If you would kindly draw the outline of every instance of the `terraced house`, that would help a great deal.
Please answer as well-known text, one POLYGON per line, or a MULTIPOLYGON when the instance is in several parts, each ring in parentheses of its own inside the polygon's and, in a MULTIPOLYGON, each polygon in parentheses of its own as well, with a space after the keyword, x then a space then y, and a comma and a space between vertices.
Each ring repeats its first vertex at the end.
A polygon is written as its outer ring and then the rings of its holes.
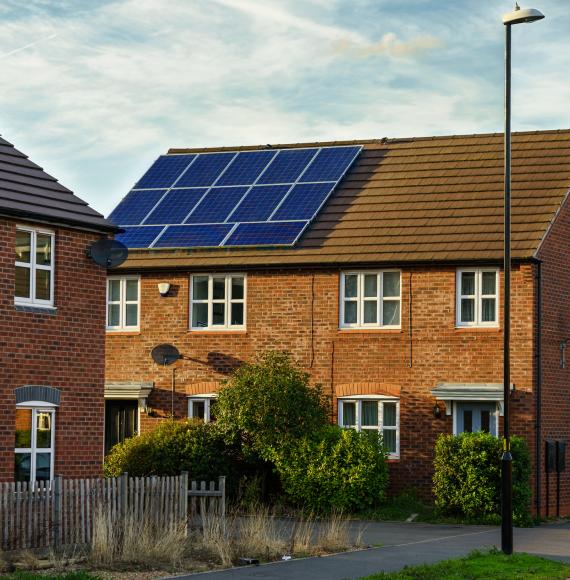
MULTIPOLYGON (((502 353, 503 146, 501 134, 446 137, 208 149, 172 149, 156 161, 110 216, 125 230, 119 237, 130 247, 130 258, 108 277, 106 382, 108 446, 171 415, 215 421, 215 402, 220 383, 235 366, 266 349, 286 349, 332 397, 331 420, 349 428, 381 430, 390 453, 392 489, 413 487, 430 494, 434 443, 439 434, 483 430, 501 436, 503 408, 502 353), (175 345, 184 357, 171 366, 157 365, 149 355, 154 346, 164 343, 175 345)), ((570 372, 564 349, 570 333, 570 207, 566 199, 570 183, 570 131, 515 133, 513 144, 512 406, 513 432, 527 438, 534 459, 534 510, 545 509, 546 487, 543 447, 546 439, 570 439, 570 372)), ((570 513, 570 475, 561 473, 562 513, 570 513)))
POLYGON ((105 237, 116 229, 100 215, 6 141, 0 137, 0 403, 2 420, 0 424, 0 481, 23 481, 52 480, 55 474, 67 477, 90 477, 100 474, 103 456, 105 311, 106 270, 87 257, 87 250, 96 241, 105 237))

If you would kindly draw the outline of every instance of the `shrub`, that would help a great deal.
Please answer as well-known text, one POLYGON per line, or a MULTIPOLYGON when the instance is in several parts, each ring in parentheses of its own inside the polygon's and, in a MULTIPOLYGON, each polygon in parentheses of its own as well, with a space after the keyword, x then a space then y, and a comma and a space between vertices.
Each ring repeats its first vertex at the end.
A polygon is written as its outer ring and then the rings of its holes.
POLYGON ((310 387, 309 375, 294 365, 288 353, 271 351, 262 355, 252 363, 246 363, 238 369, 219 393, 216 409, 218 427, 224 432, 227 442, 239 441, 246 453, 258 455, 265 460, 273 460, 276 452, 298 439, 315 432, 328 422, 327 403, 320 386, 310 387))
POLYGON ((154 430, 129 439, 113 447, 105 461, 105 476, 114 477, 126 472, 133 476, 145 476, 154 475, 169 476, 178 474, 182 471, 188 471, 192 480, 210 480, 222 475, 231 476, 235 470, 235 458, 232 454, 232 449, 226 446, 220 433, 214 424, 206 424, 196 421, 187 421, 183 422, 165 421, 157 426, 154 430))
MULTIPOLYGON (((443 514, 495 522, 500 512, 501 492, 501 463, 502 445, 501 440, 487 433, 464 433, 457 436, 441 434, 436 444, 434 467, 434 492, 436 506, 443 514)), ((531 492, 529 480, 530 474, 530 457, 526 443, 521 437, 511 437, 511 450, 513 457, 513 511, 515 524, 527 524, 530 520, 529 511, 531 492)))
POLYGON ((308 509, 320 512, 334 510, 350 511, 369 507, 379 503, 385 498, 388 476, 386 457, 380 434, 362 433, 329 425, 310 437, 305 437, 292 446, 282 455, 276 458, 276 468, 281 477, 284 491, 290 499, 308 509))

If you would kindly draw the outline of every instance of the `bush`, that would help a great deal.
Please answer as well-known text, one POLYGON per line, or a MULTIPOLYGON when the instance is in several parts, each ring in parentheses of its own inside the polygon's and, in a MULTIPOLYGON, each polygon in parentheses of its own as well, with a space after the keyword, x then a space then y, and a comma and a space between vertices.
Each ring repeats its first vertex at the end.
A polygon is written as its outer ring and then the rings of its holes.
MULTIPOLYGON (((487 433, 464 433, 457 436, 441 434, 436 444, 434 467, 434 486, 435 504, 442 514, 496 522, 500 512, 501 498, 501 469, 502 441, 487 433)), ((529 478, 531 469, 529 452, 525 441, 519 437, 511 437, 511 450, 513 457, 513 506, 514 522, 519 525, 527 525, 530 520, 529 512, 531 493, 529 478)))
POLYGON ((238 369, 219 393, 216 409, 217 425, 223 431, 227 442, 239 442, 246 454, 258 455, 265 460, 274 460, 275 455, 292 442, 300 438, 314 433, 328 422, 327 401, 322 392, 320 386, 310 387, 308 374, 302 371, 292 363, 289 354, 282 352, 269 352, 262 355, 254 362, 245 364, 238 369))
POLYGON ((131 476, 147 476, 152 475, 169 476, 176 475, 183 471, 188 471, 191 480, 211 480, 222 475, 230 476, 235 473, 235 458, 232 454, 232 449, 227 447, 219 431, 214 424, 206 424, 195 421, 178 422, 166 421, 157 426, 154 430, 129 439, 113 447, 105 461, 105 476, 116 477, 127 471, 131 476))
POLYGON ((284 491, 290 499, 308 509, 319 512, 333 510, 350 511, 370 507, 379 503, 385 498, 388 476, 386 457, 380 434, 374 433, 362 433, 329 425, 310 437, 305 437, 292 446, 281 456, 276 459, 276 468, 281 477, 284 491))

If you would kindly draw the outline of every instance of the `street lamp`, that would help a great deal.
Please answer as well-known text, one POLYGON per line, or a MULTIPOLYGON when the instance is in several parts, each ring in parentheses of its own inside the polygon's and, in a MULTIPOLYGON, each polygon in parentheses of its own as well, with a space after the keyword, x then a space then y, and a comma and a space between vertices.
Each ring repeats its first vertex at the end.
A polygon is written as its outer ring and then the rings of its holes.
POLYGON ((502 20, 505 27, 505 118, 504 145, 504 315, 503 319, 504 343, 503 353, 504 357, 504 440, 501 466, 502 486, 502 506, 501 547, 503 552, 510 555, 513 551, 512 492, 512 456, 510 450, 510 418, 509 414, 510 378, 510 288, 511 266, 511 148, 511 26, 520 23, 530 23, 544 18, 543 14, 535 9, 521 9, 517 3, 514 11, 504 15, 502 20))

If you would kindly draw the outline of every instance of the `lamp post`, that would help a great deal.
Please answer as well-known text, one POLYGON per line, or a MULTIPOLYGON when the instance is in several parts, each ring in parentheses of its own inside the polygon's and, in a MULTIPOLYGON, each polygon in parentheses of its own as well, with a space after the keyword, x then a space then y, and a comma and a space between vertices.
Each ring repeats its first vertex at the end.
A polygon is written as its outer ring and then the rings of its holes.
POLYGON ((543 14, 535 9, 522 9, 516 4, 515 10, 503 16, 503 23, 505 27, 505 112, 504 149, 504 313, 503 320, 504 342, 503 348, 504 362, 504 374, 503 378, 504 394, 504 440, 501 467, 502 491, 502 501, 501 548, 504 553, 510 555, 513 551, 512 492, 512 456, 510 450, 510 417, 509 413, 510 379, 510 288, 511 266, 511 135, 511 27, 516 24, 523 23, 530 23, 545 18, 543 14))

